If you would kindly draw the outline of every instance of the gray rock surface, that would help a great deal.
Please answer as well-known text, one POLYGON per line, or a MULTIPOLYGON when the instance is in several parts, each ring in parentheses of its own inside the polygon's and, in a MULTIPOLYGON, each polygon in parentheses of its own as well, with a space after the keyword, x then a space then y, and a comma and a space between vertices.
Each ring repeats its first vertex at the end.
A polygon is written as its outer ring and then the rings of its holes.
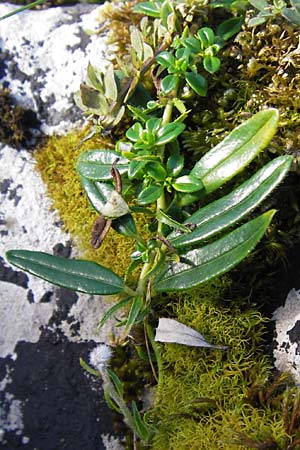
MULTIPOLYGON (((98 321, 109 306, 103 299, 60 289, 11 267, 5 260, 5 251, 14 248, 22 248, 57 253, 67 257, 76 256, 78 252, 71 242, 70 236, 61 229, 60 218, 52 208, 42 181, 36 170, 33 156, 25 149, 16 150, 0 142, 0 315, 1 319, 0 336, 0 448, 9 450, 13 448, 49 450, 89 450, 110 449, 119 450, 122 446, 113 434, 112 416, 105 404, 101 390, 101 382, 84 373, 79 364, 80 356, 87 361, 89 352, 94 348, 97 342, 106 342, 114 322, 108 323, 99 334, 96 329, 98 321)), ((94 30, 99 26, 97 22, 98 8, 85 5, 79 5, 72 7, 51 9, 40 11, 28 11, 1 22, 0 35, 1 56, 0 61, 1 84, 10 88, 16 103, 35 111, 41 123, 41 134, 62 133, 83 122, 83 116, 74 104, 73 95, 85 77, 86 68, 89 61, 104 66, 109 57, 105 37, 87 34, 85 30, 94 30)), ((14 9, 14 5, 0 4, 0 15, 14 9)))
POLYGON ((275 323, 275 347, 273 353, 275 361, 275 366, 279 371, 286 372, 290 372, 297 384, 300 384, 300 290, 292 289, 288 294, 284 305, 277 308, 273 314, 272 319, 275 323))

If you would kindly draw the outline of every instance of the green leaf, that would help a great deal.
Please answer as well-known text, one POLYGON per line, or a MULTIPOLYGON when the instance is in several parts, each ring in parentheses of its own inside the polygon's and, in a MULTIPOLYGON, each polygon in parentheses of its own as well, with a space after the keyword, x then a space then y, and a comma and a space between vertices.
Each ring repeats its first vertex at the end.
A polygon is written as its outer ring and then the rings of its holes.
POLYGON ((216 35, 221 37, 224 41, 226 41, 239 32, 244 22, 244 21, 243 17, 232 17, 219 25, 216 31, 216 35))
POLYGON ((174 74, 170 74, 163 78, 162 82, 161 83, 161 88, 163 92, 163 93, 168 94, 175 90, 175 88, 176 90, 180 80, 179 76, 174 74))
POLYGON ((16 14, 20 13, 25 10, 30 9, 40 4, 45 2, 47 0, 37 0, 35 1, 30 3, 14 10, 0 17, 0 21, 1 21, 10 17, 16 14))
POLYGON ((300 12, 295 11, 290 8, 283 8, 281 11, 281 15, 286 19, 293 24, 297 26, 300 26, 300 12))
POLYGON ((267 10, 269 7, 269 5, 267 1, 265 0, 248 0, 251 5, 253 6, 257 9, 262 10, 260 11, 267 10))
POLYGON ((168 175, 172 177, 175 177, 179 175, 182 170, 184 166, 184 159, 183 155, 179 155, 175 154, 169 157, 167 161, 167 167, 166 165, 168 175))
POLYGON ((116 101, 118 96, 118 92, 117 87, 115 76, 113 66, 111 63, 106 69, 104 73, 104 75, 105 97, 111 101, 116 101))
POLYGON ((142 419, 138 410, 135 402, 133 400, 132 403, 132 409, 134 422, 137 434, 144 442, 146 442, 149 436, 149 433, 148 428, 142 419))
POLYGON ((202 241, 209 238, 231 226, 241 220, 258 206, 279 184, 288 172, 292 161, 291 157, 286 155, 277 158, 270 162, 261 169, 253 176, 236 189, 229 194, 215 201, 200 209, 187 219, 184 223, 194 224, 198 226, 191 232, 175 236, 174 232, 167 237, 171 245, 176 248, 198 245, 202 241))
POLYGON ((118 162, 115 166, 121 174, 126 173, 128 169, 129 161, 123 157, 120 153, 115 151, 104 149, 95 149, 82 152, 78 158, 76 168, 80 175, 89 179, 96 181, 107 181, 113 179, 111 172, 112 165, 118 158, 118 162))
POLYGON ((129 166, 128 175, 129 179, 142 179, 144 175, 145 171, 144 169, 147 163, 147 161, 143 161, 131 160, 129 166))
POLYGON ((212 74, 216 72, 219 69, 221 62, 219 58, 215 56, 207 55, 209 56, 204 56, 203 61, 203 66, 206 71, 212 74))
POLYGON ((83 105, 87 110, 99 115, 99 114, 104 115, 108 114, 109 110, 109 106, 104 94, 97 90, 92 87, 82 83, 80 86, 80 95, 81 101, 83 105))
POLYGON ((159 10, 154 3, 150 2, 143 2, 134 6, 133 10, 135 12, 147 15, 151 17, 158 18, 160 17, 160 12, 159 10))
POLYGON ((83 260, 67 259, 41 252, 22 250, 11 250, 6 253, 7 259, 10 263, 30 273, 46 280, 53 284, 77 291, 91 294, 108 295, 124 292, 125 287, 122 279, 109 269, 90 261, 83 260))
POLYGON ((158 138, 156 144, 159 145, 163 145, 169 142, 173 141, 182 133, 185 128, 184 124, 180 122, 172 122, 174 123, 169 123, 159 129, 157 136, 158 138))
POLYGON ((172 67, 174 66, 176 61, 174 55, 167 51, 161 51, 156 57, 157 62, 161 65, 166 68, 172 67))
POLYGON ((124 307, 134 299, 132 297, 128 297, 120 301, 115 304, 105 312, 98 325, 98 328, 96 329, 100 330, 106 321, 118 311, 124 307))
POLYGON ((103 93, 104 90, 103 87, 102 81, 98 76, 95 68, 89 62, 87 70, 88 78, 88 79, 90 83, 94 88, 103 93))
POLYGON ((201 49, 200 42, 194 37, 189 37, 185 39, 184 38, 183 43, 182 41, 183 45, 190 49, 191 51, 195 53, 199 53, 201 49))
POLYGON ((127 237, 135 239, 137 236, 137 231, 136 227, 135 222, 131 214, 127 214, 125 215, 120 217, 113 220, 112 224, 112 228, 119 233, 127 237))
POLYGON ((163 191, 163 187, 160 185, 150 185, 142 190, 137 198, 138 204, 143 205, 149 204, 154 202, 162 195, 163 191))
POLYGON ((139 296, 138 296, 134 298, 126 323, 125 330, 125 332, 124 330, 126 336, 128 335, 136 320, 144 305, 143 298, 139 296))
POLYGON ((195 177, 196 176, 189 175, 185 175, 183 176, 178 178, 172 183, 172 187, 177 191, 181 192, 190 193, 196 192, 203 189, 203 184, 200 179, 195 177))
POLYGON ((199 30, 198 29, 197 35, 202 44, 202 45, 204 48, 208 48, 209 47, 215 43, 215 38, 214 33, 212 29, 208 27, 204 27, 199 30))
POLYGON ((260 18, 259 15, 257 17, 251 18, 248 22, 248 26, 251 27, 257 26, 262 24, 267 21, 267 16, 260 16, 260 18))
POLYGON ((189 233, 190 231, 190 229, 186 226, 185 225, 178 222, 173 219, 166 214, 160 209, 157 213, 157 215, 156 216, 159 221, 177 230, 181 230, 181 231, 189 233))
POLYGON ((206 192, 209 193, 214 191, 227 181, 232 178, 253 160, 262 149, 265 148, 272 138, 276 130, 279 116, 277 109, 267 109, 259 112, 242 124, 236 128, 221 142, 215 147, 206 153, 194 167, 190 174, 201 179, 204 185, 206 192))
POLYGON ((205 78, 201 75, 197 73, 191 72, 186 72, 185 75, 186 80, 189 86, 200 96, 206 96, 207 92, 207 82, 205 78))
POLYGON ((81 177, 81 182, 87 196, 90 202, 96 211, 100 214, 102 214, 102 210, 105 205, 110 197, 114 189, 113 185, 108 183, 96 182, 84 177, 81 177))
POLYGON ((161 182, 159 181, 164 181, 167 175, 167 173, 164 167, 160 163, 156 162, 151 162, 146 164, 146 172, 156 181, 161 182))
POLYGON ((143 129, 141 124, 138 122, 136 122, 132 127, 128 129, 126 133, 126 137, 130 140, 134 142, 136 142, 140 140, 142 132, 143 129))
POLYGON ((81 358, 80 359, 80 364, 82 368, 92 375, 95 376, 99 377, 100 375, 99 370, 94 369, 89 365, 81 358))
POLYGON ((216 241, 201 248, 192 250, 181 256, 181 262, 177 263, 170 263, 166 271, 162 275, 161 273, 153 280, 153 287, 157 292, 168 291, 185 290, 200 285, 200 284, 226 272, 235 266, 249 254, 262 237, 269 225, 276 210, 272 210, 243 225, 216 241))
POLYGON ((160 13, 161 20, 164 26, 168 29, 168 18, 174 11, 173 3, 168 0, 165 0, 162 4, 161 8, 160 13))
POLYGON ((117 392, 120 397, 123 397, 124 392, 123 385, 121 381, 115 372, 114 372, 109 368, 106 369, 112 381, 117 392))

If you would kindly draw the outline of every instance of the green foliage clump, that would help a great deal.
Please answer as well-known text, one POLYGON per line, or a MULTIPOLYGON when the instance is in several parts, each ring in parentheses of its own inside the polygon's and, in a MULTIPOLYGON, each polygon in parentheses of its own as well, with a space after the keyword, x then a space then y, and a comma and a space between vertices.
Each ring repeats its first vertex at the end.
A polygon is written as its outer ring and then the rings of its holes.
MULTIPOLYGON (((104 262, 105 266, 111 268, 120 275, 124 275, 127 267, 130 262, 130 254, 133 247, 132 242, 114 231, 110 230, 108 238, 99 249, 95 250, 91 248, 90 240, 91 230, 96 216, 85 195, 79 178, 74 169, 78 156, 82 150, 88 146, 85 142, 78 150, 76 147, 85 134, 84 130, 71 133, 64 136, 54 136, 49 138, 46 143, 39 148, 35 153, 35 158, 37 163, 37 167, 47 187, 48 194, 51 198, 53 202, 53 206, 58 212, 63 223, 64 228, 70 233, 85 258, 92 261, 104 262)), ((107 147, 111 145, 108 139, 96 137, 88 143, 100 147, 105 146, 107 147)), ((138 227, 144 227, 146 221, 139 215, 138 222, 138 227)))
POLYGON ((270 362, 262 345, 262 338, 265 331, 265 321, 257 309, 250 307, 244 311, 234 306, 221 306, 223 292, 230 284, 230 278, 221 277, 191 292, 169 297, 171 312, 179 321, 197 330, 213 343, 228 345, 228 351, 207 349, 191 348, 174 344, 161 344, 161 357, 163 370, 155 401, 155 412, 158 416, 160 425, 153 444, 153 450, 205 450, 212 449, 241 450, 247 448, 277 448, 284 449, 289 441, 284 426, 281 397, 271 404, 258 405, 249 398, 254 386, 265 386, 271 374, 270 362), (258 446, 269 441, 274 445, 269 447, 258 446), (245 445, 249 442, 256 445, 245 445))

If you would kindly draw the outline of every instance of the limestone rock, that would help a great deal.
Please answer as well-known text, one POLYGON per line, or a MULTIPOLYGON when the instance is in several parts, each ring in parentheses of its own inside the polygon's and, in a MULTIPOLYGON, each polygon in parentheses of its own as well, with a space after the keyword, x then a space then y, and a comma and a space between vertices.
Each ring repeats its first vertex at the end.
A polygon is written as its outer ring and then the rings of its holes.
MULTIPOLYGON (((55 449, 64 450, 85 449, 89 450, 120 449, 121 445, 113 434, 111 413, 106 406, 101 389, 101 380, 93 378, 85 373, 78 363, 80 357, 87 361, 89 353, 98 342, 107 342, 112 322, 102 329, 101 333, 97 333, 97 323, 109 305, 101 298, 76 293, 55 287, 10 266, 5 259, 5 251, 14 248, 20 248, 58 253, 65 257, 74 257, 78 253, 71 242, 70 236, 62 230, 60 219, 52 207, 41 178, 35 169, 35 163, 31 153, 23 149, 16 150, 0 142, 0 374, 0 445, 3 450, 22 447, 26 450, 37 448, 45 450, 55 449)), ((67 132, 84 121, 82 114, 75 105, 73 95, 85 77, 88 61, 104 66, 109 58, 105 38, 95 34, 87 34, 85 30, 95 30, 100 25, 97 21, 99 6, 78 5, 73 7, 47 9, 40 11, 27 11, 1 22, 0 33, 0 76, 2 85, 9 87, 17 104, 34 111, 41 123, 41 132, 47 134, 67 132)), ((2 3, 0 7, 0 16, 11 10, 16 6, 2 3)))
POLYGON ((275 347, 273 353, 275 361, 275 367, 282 372, 290 372, 293 376, 297 384, 300 383, 300 290, 292 289, 288 294, 287 298, 284 305, 276 309, 272 317, 275 323, 275 347))

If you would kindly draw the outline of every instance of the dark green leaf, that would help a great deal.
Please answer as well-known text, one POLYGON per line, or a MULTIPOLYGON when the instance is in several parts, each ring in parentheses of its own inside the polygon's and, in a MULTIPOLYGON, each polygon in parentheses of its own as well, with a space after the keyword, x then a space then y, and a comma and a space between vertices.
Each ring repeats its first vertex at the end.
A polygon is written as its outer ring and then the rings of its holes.
POLYGON ((170 217, 165 213, 161 210, 159 210, 156 215, 157 219, 158 220, 163 223, 174 229, 183 231, 184 232, 190 232, 190 230, 187 226, 176 221, 170 217))
POLYGON ((147 163, 147 161, 142 161, 132 160, 129 165, 128 175, 129 179, 142 179, 144 175, 145 171, 144 169, 147 163))
POLYGON ((105 322, 119 310, 126 306, 129 303, 134 299, 132 297, 128 297, 120 301, 115 304, 105 312, 98 325, 98 330, 101 329, 105 322))
POLYGON ((156 162, 151 162, 146 164, 146 172, 156 181, 164 181, 167 175, 165 168, 160 163, 156 162))
POLYGON ((41 252, 22 250, 9 250, 6 255, 9 262, 18 267, 30 273, 46 280, 54 284, 70 289, 91 294, 108 295, 124 292, 125 287, 122 279, 109 269, 90 261, 83 260, 67 259, 41 252))
POLYGON ((174 140, 182 133, 185 128, 184 124, 180 122, 172 122, 174 123, 169 123, 160 128, 157 134, 158 139, 157 140, 157 145, 163 145, 174 140))
POLYGON ((200 42, 196 38, 192 37, 189 37, 185 39, 184 38, 183 43, 184 45, 195 53, 199 53, 201 49, 200 42))
POLYGON ((123 397, 124 392, 123 385, 121 381, 117 375, 115 375, 117 374, 110 369, 108 368, 106 369, 114 385, 117 392, 120 397, 123 397))
POLYGON ((127 172, 128 168, 129 161, 126 159, 119 153, 115 151, 103 149, 99 150, 95 149, 82 152, 78 158, 76 168, 80 175, 89 179, 97 181, 97 180, 102 181, 113 180, 111 173, 112 164, 118 159, 118 162, 115 166, 121 174, 127 172))
POLYGON ((194 167, 191 172, 191 174, 202 180, 207 194, 215 190, 227 181, 232 178, 255 158, 260 151, 267 146, 276 131, 279 115, 277 109, 267 109, 259 112, 242 124, 236 128, 221 142, 215 147, 206 153, 194 167))
POLYGON ((153 286, 156 291, 172 291, 189 289, 226 272, 243 260, 253 249, 262 237, 270 223, 276 210, 272 210, 243 225, 216 241, 201 248, 192 250, 181 256, 181 262, 177 263, 170 263, 168 269, 162 274, 160 274, 154 279, 153 286))
POLYGON ((163 191, 163 187, 160 185, 150 185, 142 190, 139 195, 137 199, 140 205, 144 205, 149 204, 154 202, 162 195, 163 191))
POLYGON ((203 66, 206 71, 212 74, 216 72, 219 69, 220 65, 221 62, 219 58, 215 56, 210 56, 210 55, 208 56, 204 56, 203 61, 203 66))
POLYGON ((175 64, 175 60, 176 62, 174 55, 167 51, 161 51, 156 57, 157 62, 161 65, 166 68, 173 67, 175 64))
POLYGON ((219 25, 216 31, 217 36, 219 36, 225 41, 226 41, 239 32, 241 28, 244 21, 243 17, 234 17, 225 21, 219 25))
POLYGON ((178 85, 180 80, 178 75, 174 74, 170 74, 163 78, 162 82, 161 83, 161 87, 162 91, 166 94, 168 94, 177 89, 178 85))
POLYGON ((185 75, 186 80, 189 86, 200 96, 206 96, 207 92, 207 82, 205 78, 201 75, 197 73, 191 72, 186 72, 185 75))
POLYGON ((196 192, 203 189, 203 184, 200 179, 195 177, 191 175, 185 175, 183 176, 178 178, 172 183, 172 187, 177 191, 181 192, 190 193, 196 192))
POLYGON ((131 214, 127 214, 125 215, 120 217, 113 220, 112 224, 112 228, 119 233, 127 237, 135 239, 137 234, 137 231, 135 223, 133 218, 131 214))
POLYGON ((204 27, 199 30, 198 29, 197 35, 202 44, 203 48, 207 48, 214 44, 215 40, 215 38, 214 33, 212 29, 208 27, 204 27))
POLYGON ((133 299, 133 300, 129 314, 129 315, 127 319, 125 329, 125 335, 128 335, 136 320, 144 305, 143 298, 139 296, 138 296, 133 299))
POLYGON ((281 156, 270 162, 256 173, 255 175, 229 194, 219 199, 200 209, 184 222, 198 225, 193 231, 173 237, 174 233, 167 237, 171 245, 176 248, 180 248, 186 246, 193 246, 197 245, 202 241, 209 238, 231 226, 241 220, 262 202, 275 188, 282 180, 287 173, 290 167, 292 159, 290 156, 281 156))
POLYGON ((136 430, 137 433, 140 438, 145 442, 146 442, 149 436, 148 428, 142 419, 138 410, 135 402, 133 400, 132 405, 133 417, 136 430))
POLYGON ((184 159, 183 155, 177 154, 179 155, 175 154, 169 157, 167 161, 167 172, 169 176, 174 177, 178 176, 182 170, 184 166, 184 159))

